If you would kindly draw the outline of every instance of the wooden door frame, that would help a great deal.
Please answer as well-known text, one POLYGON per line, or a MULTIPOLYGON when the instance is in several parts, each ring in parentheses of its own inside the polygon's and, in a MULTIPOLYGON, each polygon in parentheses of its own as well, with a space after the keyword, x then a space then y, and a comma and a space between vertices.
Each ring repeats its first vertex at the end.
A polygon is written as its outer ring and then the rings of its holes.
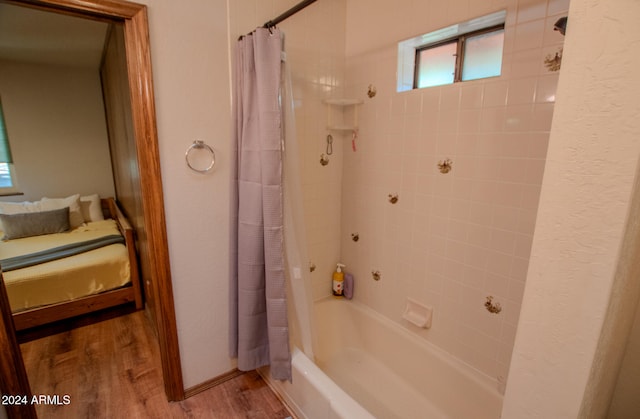
POLYGON ((0 356, 0 393, 4 395, 13 396, 18 396, 18 402, 22 404, 13 403, 6 404, 4 407, 9 418, 32 419, 37 418, 35 405, 30 403, 32 396, 28 379, 19 345, 17 341, 12 315, 2 275, 0 275, 0 310, 2 315, 0 318, 0 351, 2 351, 2 356, 0 356), (22 405, 23 400, 27 402, 22 405))
MULTIPOLYGON (((147 10, 146 6, 122 0, 3 0, 9 3, 55 12, 108 21, 124 23, 126 55, 135 139, 140 177, 145 231, 147 236, 151 278, 154 283, 155 315, 157 327, 165 391, 169 401, 183 400, 185 396, 179 352, 177 329, 170 270, 158 144, 151 65, 147 10)), ((5 328, 0 329, 0 353, 10 354, 17 363, 19 353, 8 343, 11 339, 6 336, 5 328)), ((6 367, 4 363, 0 363, 0 378, 9 380, 7 386, 20 385, 17 378, 6 367)), ((5 318, 2 323, 12 323, 5 318)))

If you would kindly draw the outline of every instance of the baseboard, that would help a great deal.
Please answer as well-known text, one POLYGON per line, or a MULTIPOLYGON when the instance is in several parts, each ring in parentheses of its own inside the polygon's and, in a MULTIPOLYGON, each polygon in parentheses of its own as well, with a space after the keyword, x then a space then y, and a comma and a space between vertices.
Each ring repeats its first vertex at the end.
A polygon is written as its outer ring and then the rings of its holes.
POLYGON ((237 369, 234 369, 230 371, 215 377, 202 383, 192 387, 185 389, 185 398, 188 398, 207 390, 227 381, 244 374, 244 372, 237 369))

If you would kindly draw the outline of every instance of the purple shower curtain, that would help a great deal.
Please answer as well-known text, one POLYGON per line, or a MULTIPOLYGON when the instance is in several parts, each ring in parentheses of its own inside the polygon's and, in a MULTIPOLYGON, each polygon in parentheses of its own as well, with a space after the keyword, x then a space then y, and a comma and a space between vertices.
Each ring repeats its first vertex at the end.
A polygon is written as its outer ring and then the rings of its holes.
POLYGON ((252 34, 244 37, 237 42, 234 75, 234 155, 232 159, 230 277, 230 355, 238 358, 238 369, 245 371, 269 365, 273 379, 291 380, 291 366, 285 286, 283 227, 282 149, 283 125, 280 103, 282 35, 278 29, 259 28, 252 34))

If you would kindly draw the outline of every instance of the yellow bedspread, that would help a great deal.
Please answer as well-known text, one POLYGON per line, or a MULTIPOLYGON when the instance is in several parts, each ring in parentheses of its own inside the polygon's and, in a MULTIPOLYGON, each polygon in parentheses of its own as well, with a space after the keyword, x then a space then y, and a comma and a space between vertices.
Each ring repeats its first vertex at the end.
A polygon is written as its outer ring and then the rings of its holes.
MULTIPOLYGON (((130 283, 130 269, 127 248, 121 244, 114 244, 77 255, 37 265, 3 273, 11 308, 15 312, 50 304, 67 301, 117 288, 130 283)), ((0 242, 0 259, 27 254, 62 245, 84 241, 119 233, 116 222, 110 219, 102 221, 92 222, 74 229, 69 232, 24 238, 0 242)))

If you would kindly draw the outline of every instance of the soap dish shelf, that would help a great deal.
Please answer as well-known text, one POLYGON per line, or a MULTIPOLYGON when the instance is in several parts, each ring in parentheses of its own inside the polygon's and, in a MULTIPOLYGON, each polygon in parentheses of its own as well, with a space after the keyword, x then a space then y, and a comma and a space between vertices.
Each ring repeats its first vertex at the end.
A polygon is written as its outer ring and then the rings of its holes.
POLYGON ((337 131, 354 131, 358 129, 358 110, 357 106, 363 104, 365 101, 358 99, 327 99, 322 102, 327 106, 327 129, 337 131), (332 108, 341 108, 344 115, 344 109, 350 106, 354 106, 353 125, 348 125, 338 124, 334 123, 332 118, 334 111, 332 108))
POLYGON ((427 306, 420 303, 408 297, 407 300, 405 310, 402 316, 407 321, 420 328, 424 328, 426 329, 431 327, 433 310, 432 307, 427 306))

